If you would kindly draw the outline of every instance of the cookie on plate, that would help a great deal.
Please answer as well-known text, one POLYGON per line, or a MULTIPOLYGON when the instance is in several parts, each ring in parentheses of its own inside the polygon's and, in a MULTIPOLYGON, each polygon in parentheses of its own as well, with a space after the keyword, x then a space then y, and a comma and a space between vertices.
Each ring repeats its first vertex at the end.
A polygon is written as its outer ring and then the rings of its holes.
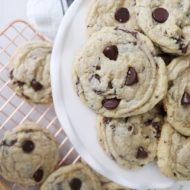
POLYGON ((190 112, 190 56, 183 56, 185 57, 180 57, 173 60, 171 64, 168 66, 169 84, 169 89, 166 97, 164 102, 165 108, 167 112, 167 119, 170 124, 179 132, 184 135, 189 136, 190 136, 190 116, 189 118, 190 112))
POLYGON ((31 42, 27 42, 17 48, 10 60, 9 65, 10 69, 10 73, 11 85, 17 94, 18 95, 27 100, 34 103, 48 103, 52 100, 50 78, 50 59, 52 50, 52 46, 50 43, 42 41, 35 41, 31 42))
POLYGON ((92 1, 86 21, 88 34, 90 35, 93 33, 98 31, 104 27, 115 26, 124 26, 131 29, 137 30, 139 27, 137 26, 135 9, 136 1, 137 0, 92 0, 92 1))
POLYGON ((162 50, 166 52, 180 55, 189 54, 190 52, 190 21, 189 17, 190 13, 190 0, 164 0, 160 1, 144 0, 136 0, 137 4, 137 21, 139 26, 148 37, 159 46, 162 50))
POLYGON ((94 173, 89 168, 82 164, 79 164, 78 162, 78 164, 66 166, 60 168, 49 176, 48 178, 41 187, 41 190, 87 190, 102 190, 100 182, 94 173))
POLYGON ((117 164, 124 168, 130 169, 142 166, 154 160, 156 156, 157 150, 157 145, 163 123, 163 117, 161 114, 159 109, 156 108, 144 114, 132 117, 115 119, 98 116, 97 121, 97 128, 98 140, 101 146, 105 151, 110 158, 114 160, 117 164))
POLYGON ((166 95, 168 82, 167 79, 167 72, 165 64, 163 60, 156 56, 156 51, 151 41, 141 33, 119 27, 107 27, 109 28, 104 28, 99 32, 95 33, 87 42, 81 50, 75 60, 73 76, 73 80, 74 86, 78 95, 85 104, 97 113, 109 117, 113 117, 115 118, 136 115, 144 113, 153 108, 166 95))
POLYGON ((177 132, 170 124, 166 123, 163 127, 161 134, 161 137, 158 146, 158 156, 157 154, 158 160, 158 165, 162 173, 169 177, 170 177, 183 180, 190 179, 190 161, 189 163, 190 157, 190 137, 186 137, 177 132))
POLYGON ((24 123, 7 132, 4 137, 1 141, 0 146, 0 174, 6 179, 13 182, 25 185, 34 185, 42 183, 55 168, 58 162, 59 158, 59 153, 58 146, 53 137, 47 130, 34 123, 24 123))

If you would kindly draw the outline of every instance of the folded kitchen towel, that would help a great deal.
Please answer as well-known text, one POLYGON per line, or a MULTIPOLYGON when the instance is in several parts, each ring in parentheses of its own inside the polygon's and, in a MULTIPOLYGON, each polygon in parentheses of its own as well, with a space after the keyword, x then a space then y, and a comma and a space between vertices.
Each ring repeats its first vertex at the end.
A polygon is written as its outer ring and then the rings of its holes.
POLYGON ((71 4, 74 0, 28 0, 27 7, 27 16, 30 23, 33 24, 36 29, 40 32, 44 34, 52 40, 54 40, 55 37, 59 27, 61 20, 63 17, 66 11, 71 4))

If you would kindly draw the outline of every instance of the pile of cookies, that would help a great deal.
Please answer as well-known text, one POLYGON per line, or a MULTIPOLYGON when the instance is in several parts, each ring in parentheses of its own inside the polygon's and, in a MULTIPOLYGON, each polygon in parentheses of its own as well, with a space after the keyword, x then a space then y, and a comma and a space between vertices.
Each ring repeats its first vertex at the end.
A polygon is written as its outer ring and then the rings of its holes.
POLYGON ((190 179, 190 166, 189 162, 190 156, 190 47, 190 1, 168 0, 92 0, 86 23, 89 38, 83 47, 79 52, 74 62, 73 73, 73 83, 77 94, 85 104, 97 114, 97 133, 99 143, 108 156, 123 168, 130 169, 144 166, 152 161, 156 160, 161 171, 164 175, 177 179, 190 179))
MULTIPOLYGON (((0 176, 8 181, 27 186, 33 186, 37 185, 42 190, 117 190, 121 189, 128 190, 128 189, 120 186, 98 175, 84 163, 79 163, 58 168, 58 164, 60 160, 59 146, 53 135, 45 128, 34 122, 25 122, 6 132, 4 136, 0 141, 0 176)), ((50 77, 50 60, 52 49, 52 47, 50 43, 42 41, 31 41, 25 43, 17 48, 10 60, 9 66, 10 72, 10 82, 11 86, 18 96, 19 96, 31 103, 38 104, 48 103, 52 101, 52 97, 50 77)), ((10 190, 9 186, 0 178, 0 190, 10 190)))

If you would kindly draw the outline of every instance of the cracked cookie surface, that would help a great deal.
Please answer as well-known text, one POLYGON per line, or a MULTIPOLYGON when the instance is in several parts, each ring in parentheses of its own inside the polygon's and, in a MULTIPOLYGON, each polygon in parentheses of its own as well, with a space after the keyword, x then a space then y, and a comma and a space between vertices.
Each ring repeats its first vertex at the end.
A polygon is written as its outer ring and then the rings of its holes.
POLYGON ((170 124, 166 123, 163 127, 161 134, 161 137, 158 146, 158 156, 157 154, 158 160, 158 165, 162 173, 169 177, 171 177, 175 179, 185 180, 190 179, 190 161, 189 163, 190 157, 190 138, 182 135, 175 130, 170 124))
POLYGON ((141 114, 151 110, 164 97, 167 92, 167 72, 165 64, 162 59, 156 56, 156 51, 151 41, 141 33, 118 27, 109 27, 103 29, 92 36, 87 42, 81 50, 75 60, 73 75, 73 80, 74 86, 78 95, 85 104, 99 114, 109 117, 123 117, 141 114))
POLYGON ((62 167, 50 175, 43 185, 42 184, 41 190, 87 190, 102 190, 101 185, 99 180, 93 172, 89 168, 82 164, 78 164, 80 163, 72 165, 62 167))
POLYGON ((159 0, 161 1, 153 0, 137 0, 137 21, 139 26, 148 37, 153 41, 164 51, 170 53, 182 55, 190 53, 190 0, 159 0))
POLYGON ((28 42, 18 47, 12 56, 9 63, 11 85, 17 94, 28 101, 35 103, 49 103, 52 99, 51 91, 50 74, 50 60, 52 48, 51 44, 47 42, 41 41, 34 41, 32 42, 28 42))
POLYGON ((59 153, 58 146, 52 135, 45 129, 34 123, 24 123, 11 130, 6 133, 0 144, 0 174, 6 179, 13 182, 25 185, 34 185, 42 183, 55 168, 59 159, 59 153))
POLYGON ((137 26, 136 19, 136 14, 135 9, 136 1, 134 0, 93 0, 90 7, 86 22, 88 34, 91 35, 104 27, 115 26, 124 26, 131 29, 137 30, 140 28, 137 26))
POLYGON ((97 121, 97 128, 98 140, 101 146, 110 158, 116 162, 121 167, 130 169, 139 167, 144 165, 154 160, 156 156, 157 150, 157 145, 163 123, 163 117, 159 109, 154 108, 154 109, 144 114, 136 116, 121 119, 121 118, 117 119, 109 118, 98 116, 97 121))

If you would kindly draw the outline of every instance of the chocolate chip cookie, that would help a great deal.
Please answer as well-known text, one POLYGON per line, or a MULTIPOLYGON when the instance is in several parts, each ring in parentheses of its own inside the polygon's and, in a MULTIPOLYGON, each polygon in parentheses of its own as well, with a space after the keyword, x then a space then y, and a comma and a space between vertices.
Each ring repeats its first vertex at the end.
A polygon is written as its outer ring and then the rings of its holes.
POLYGON ((137 0, 137 20, 138 24, 145 34, 153 41, 164 51, 170 53, 181 55, 189 54, 190 52, 190 18, 189 20, 190 14, 190 0, 164 0, 160 1, 144 0, 137 0))
POLYGON ((100 182, 96 176, 89 168, 82 164, 74 164, 76 165, 71 165, 62 167, 50 175, 43 185, 42 184, 41 190, 100 190, 102 189, 101 186, 100 182))
POLYGON ((74 65, 73 80, 74 86, 78 95, 85 104, 97 113, 109 117, 113 117, 115 118, 136 115, 144 113, 153 108, 167 93, 167 72, 165 64, 161 58, 156 56, 156 51, 151 41, 141 33, 119 27, 110 27, 102 29, 100 32, 95 33, 87 42, 81 50, 76 59, 74 65))
POLYGON ((58 146, 53 137, 47 130, 34 123, 24 123, 7 132, 4 137, 0 144, 0 174, 6 179, 13 182, 25 185, 34 185, 42 183, 55 168, 59 159, 59 155, 58 146))
POLYGON ((103 186, 103 190, 131 190, 131 189, 124 187, 113 182, 110 182, 104 185, 103 186))
POLYGON ((157 150, 157 145, 163 123, 163 118, 159 109, 156 108, 144 114, 132 117, 115 119, 98 116, 97 122, 97 126, 98 140, 101 146, 105 151, 109 157, 122 167, 130 169, 142 166, 154 160, 156 156, 157 150))
POLYGON ((171 64, 168 66, 169 84, 169 89, 166 97, 164 102, 167 113, 167 119, 170 124, 179 132, 184 135, 189 136, 190 136, 190 116, 189 118, 190 112, 190 56, 183 56, 185 57, 180 57, 173 60, 171 64))
POLYGON ((52 48, 51 44, 47 42, 41 41, 35 41, 33 42, 28 42, 18 47, 12 56, 10 60, 10 64, 9 65, 10 69, 10 73, 11 85, 17 94, 18 95, 27 100, 34 103, 49 103, 52 99, 51 93, 50 74, 50 60, 52 48))
POLYGON ((189 163, 190 157, 190 137, 186 137, 177 132, 171 125, 167 123, 167 124, 163 125, 163 130, 162 128, 161 137, 158 146, 158 166, 159 166, 162 173, 169 177, 170 177, 183 180, 190 179, 190 161, 189 163))
POLYGON ((98 31, 104 27, 113 26, 124 26, 131 29, 137 30, 139 27, 137 26, 136 19, 136 14, 135 10, 136 0, 93 0, 91 4, 89 12, 87 16, 87 29, 89 36, 93 33, 98 31))

